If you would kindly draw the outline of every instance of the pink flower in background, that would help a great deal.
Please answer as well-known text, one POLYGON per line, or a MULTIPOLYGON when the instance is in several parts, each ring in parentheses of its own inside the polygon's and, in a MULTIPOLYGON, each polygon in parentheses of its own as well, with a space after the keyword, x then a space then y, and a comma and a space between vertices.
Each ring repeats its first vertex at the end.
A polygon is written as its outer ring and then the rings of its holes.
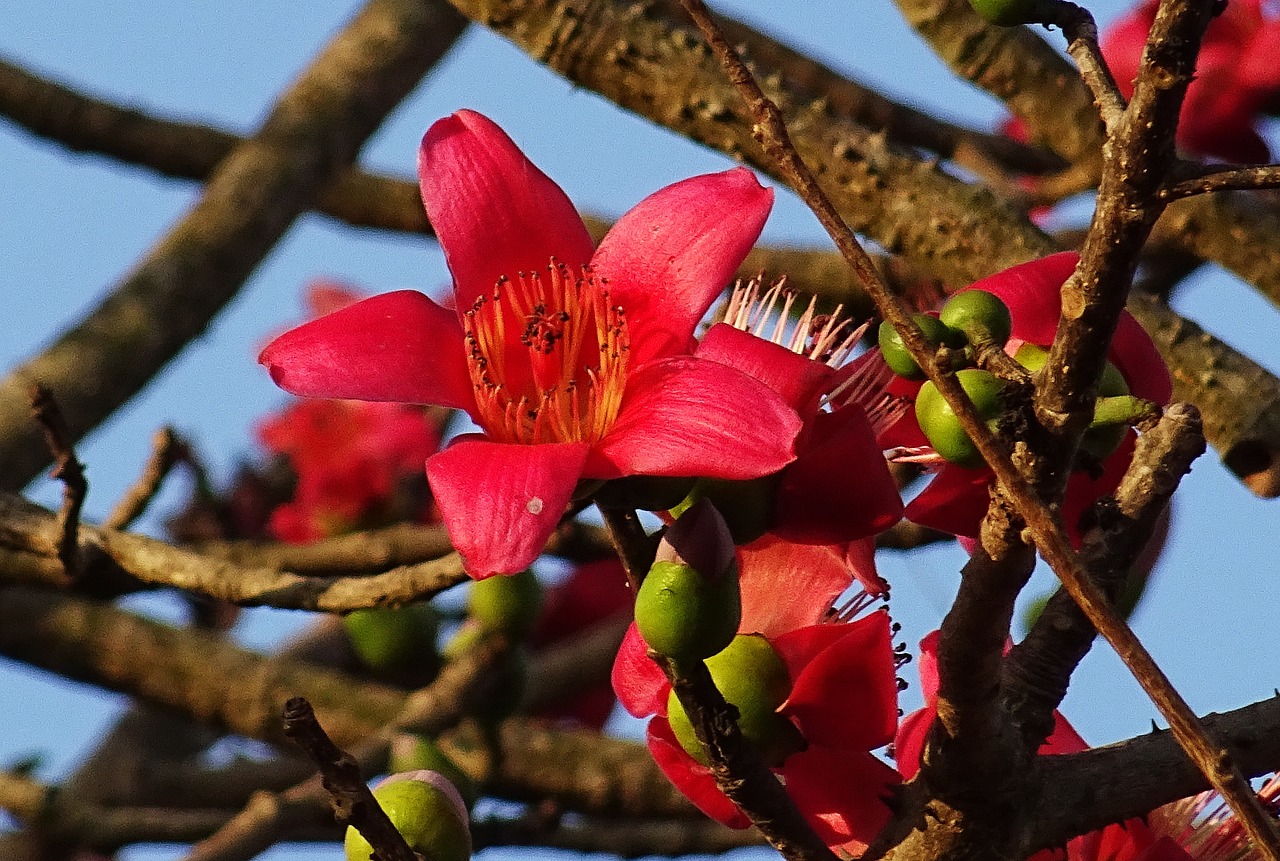
MULTIPOLYGON (((884 746, 893 738, 898 719, 896 671, 888 614, 878 611, 854 622, 830 621, 831 602, 848 584, 847 574, 835 577, 802 565, 787 571, 742 573, 742 634, 761 633, 784 662, 791 682, 790 695, 777 711, 795 727, 806 746, 773 768, 785 781, 788 792, 820 837, 833 849, 859 855, 888 819, 890 811, 882 800, 899 778, 894 770, 868 751, 884 746)), ((635 717, 651 717, 647 734, 650 752, 673 784, 707 815, 733 828, 749 827, 745 815, 719 790, 709 768, 692 758, 676 738, 667 717, 669 682, 655 663, 647 657, 645 643, 632 624, 614 665, 613 682, 621 704, 635 717)))
MULTIPOLYGON (((1074 270, 1079 258, 1075 252, 1063 252, 1003 270, 966 288, 986 290, 1006 302, 1012 318, 1012 336, 1006 349, 1011 355, 1025 343, 1048 347, 1054 339, 1060 314, 1060 287, 1074 270)), ((995 478, 989 468, 969 469, 947 462, 905 510, 906 517, 916 523, 966 538, 975 539, 989 500, 988 488, 995 478)), ((1162 404, 1169 402, 1172 391, 1169 372, 1150 338, 1128 311, 1122 313, 1108 357, 1121 373, 1133 395, 1162 404)), ((1102 475, 1092 476, 1078 471, 1070 477, 1062 511, 1063 521, 1070 535, 1077 535, 1079 518, 1098 497, 1114 491, 1132 458, 1133 433, 1104 461, 1102 475)), ((912 411, 881 437, 882 444, 913 446, 924 440, 912 411)))
MULTIPOLYGON (((423 462, 440 448, 440 429, 418 408, 399 404, 344 401, 313 400, 294 403, 258 425, 259 438, 266 449, 287 459, 298 480, 291 500, 273 509, 268 528, 277 539, 294 542, 311 541, 383 522, 403 480, 420 475, 423 462)), ((417 519, 423 521, 431 519, 432 507, 427 501, 417 519)))
POLYGON ((845 325, 837 310, 830 316, 815 316, 812 302, 789 335, 784 328, 793 296, 784 299, 785 308, 775 309, 782 294, 781 282, 759 297, 757 282, 736 289, 724 322, 712 327, 697 347, 696 355, 737 367, 764 383, 794 408, 804 423, 796 442, 796 460, 777 473, 766 535, 741 547, 742 566, 773 566, 781 554, 793 565, 801 564, 794 554, 804 555, 807 565, 838 568, 857 578, 868 595, 887 595, 888 585, 875 572, 874 536, 900 521, 904 507, 876 436, 903 412, 903 402, 886 395, 886 387, 894 377, 877 352, 868 352, 852 362, 845 362, 863 332, 845 325))
POLYGON ((444 405, 466 411, 484 432, 461 437, 427 462, 428 478, 451 537, 473 577, 520 571, 537 556, 582 479, 609 479, 629 475, 694 476, 745 479, 775 472, 791 460, 800 421, 782 399, 762 384, 735 369, 691 356, 695 327, 759 235, 773 198, 745 168, 687 179, 654 193, 620 219, 597 250, 566 194, 528 160, 500 128, 478 113, 461 111, 434 124, 424 137, 418 161, 423 199, 453 275, 454 312, 411 290, 375 296, 284 334, 265 349, 260 359, 280 386, 299 395, 444 405))
MULTIPOLYGON (((1280 20, 1266 9, 1267 0, 1232 0, 1209 24, 1196 65, 1195 78, 1188 88, 1182 109, 1177 140, 1179 145, 1194 154, 1243 163, 1265 163, 1271 160, 1269 150, 1254 126, 1259 115, 1280 109, 1280 20)), ((1159 4, 1158 0, 1144 0, 1106 29, 1101 39, 1101 49, 1125 98, 1131 98, 1145 44, 1159 4)))

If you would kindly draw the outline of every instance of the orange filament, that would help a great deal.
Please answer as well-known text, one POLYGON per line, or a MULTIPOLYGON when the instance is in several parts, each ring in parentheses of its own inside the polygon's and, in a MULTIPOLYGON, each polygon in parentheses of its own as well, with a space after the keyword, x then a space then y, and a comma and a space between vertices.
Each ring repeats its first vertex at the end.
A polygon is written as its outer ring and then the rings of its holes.
POLYGON ((598 442, 608 431, 617 417, 625 386, 629 345, 624 309, 610 304, 608 291, 587 265, 576 270, 553 259, 544 272, 520 273, 514 281, 503 276, 489 295, 481 295, 463 317, 469 370, 476 393, 479 423, 493 438, 510 443, 598 442))

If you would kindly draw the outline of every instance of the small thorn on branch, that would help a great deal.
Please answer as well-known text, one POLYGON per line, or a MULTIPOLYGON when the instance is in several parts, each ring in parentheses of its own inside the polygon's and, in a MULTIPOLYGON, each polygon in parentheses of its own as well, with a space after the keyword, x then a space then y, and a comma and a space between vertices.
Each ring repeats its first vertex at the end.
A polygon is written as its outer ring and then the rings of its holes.
POLYGON ((51 391, 43 385, 34 384, 29 394, 33 417, 42 428, 48 449, 55 459, 55 465, 49 476, 64 482, 63 504, 57 519, 58 539, 57 554, 68 578, 74 581, 79 575, 78 532, 81 511, 88 489, 82 463, 76 457, 72 435, 51 391))
POLYGON ((377 861, 422 861, 393 825, 365 782, 356 759, 335 745, 320 724, 309 701, 303 697, 294 697, 286 702, 283 713, 284 734, 298 745, 318 767, 324 788, 331 794, 335 818, 338 823, 356 828, 374 850, 377 861))

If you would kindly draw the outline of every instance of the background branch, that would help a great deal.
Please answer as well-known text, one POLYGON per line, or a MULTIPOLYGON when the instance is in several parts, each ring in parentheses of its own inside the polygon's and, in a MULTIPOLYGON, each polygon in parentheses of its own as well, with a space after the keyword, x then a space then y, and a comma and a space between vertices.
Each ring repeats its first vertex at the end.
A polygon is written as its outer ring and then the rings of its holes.
POLYGON ((45 352, 18 367, 0 383, 0 461, 6 464, 0 487, 14 491, 35 476, 48 459, 26 418, 26 390, 33 381, 49 386, 59 400, 74 440, 84 435, 130 397, 209 324, 330 177, 353 161, 366 139, 452 43, 463 23, 442 4, 417 0, 372 0, 277 103, 259 131, 221 162, 196 205, 100 305, 45 352))

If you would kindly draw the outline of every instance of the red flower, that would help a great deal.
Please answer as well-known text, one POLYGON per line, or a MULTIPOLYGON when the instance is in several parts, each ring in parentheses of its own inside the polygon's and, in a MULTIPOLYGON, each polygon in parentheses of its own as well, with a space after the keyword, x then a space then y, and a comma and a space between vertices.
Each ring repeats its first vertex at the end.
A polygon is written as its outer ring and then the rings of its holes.
POLYGON ((877 439, 877 430, 898 417, 897 402, 884 393, 892 375, 877 353, 868 353, 847 364, 842 364, 861 332, 846 332, 837 312, 830 317, 814 318, 812 302, 789 338, 783 335, 784 310, 778 322, 770 319, 782 285, 777 285, 758 300, 754 283, 738 290, 725 322, 712 327, 697 347, 696 355, 735 367, 758 379, 784 399, 805 422, 796 441, 796 459, 777 474, 766 535, 742 547, 742 565, 775 565, 779 555, 802 553, 811 565, 837 567, 857 577, 867 594, 886 595, 889 586, 877 574, 874 562, 874 536, 901 520, 903 505, 877 439))
MULTIPOLYGON (((291 499, 272 510, 268 527, 275 538, 293 542, 311 541, 376 524, 393 513, 395 495, 405 479, 420 474, 422 463, 440 448, 440 429, 418 408, 404 405, 353 401, 314 400, 295 403, 261 421, 257 429, 259 440, 270 453, 286 458, 298 480, 291 499)), ((312 317, 322 316, 358 302, 365 296, 348 285, 326 280, 310 284, 305 298, 312 317)), ((435 511, 428 502, 417 519, 429 521, 435 511)))
POLYGON ((743 168, 688 179, 655 193, 622 217, 597 250, 568 198, 489 119, 468 110, 435 122, 423 139, 419 162, 422 196, 454 277, 454 312, 411 290, 376 296, 287 333, 268 346, 260 358, 281 387, 301 395, 434 404, 465 410, 485 433, 463 436, 427 462, 429 481, 452 539, 473 577, 520 571, 537 556, 582 479, 609 479, 627 475, 755 477, 776 471, 790 461, 799 419, 774 393, 739 371, 690 356, 694 328, 755 241, 771 207, 772 193, 743 168))
MULTIPOLYGON (((784 778, 788 792, 820 837, 834 849, 859 854, 890 817, 882 799, 899 779, 894 770, 869 752, 891 741, 897 722, 897 689, 888 614, 879 611, 855 622, 826 622, 832 598, 844 588, 823 575, 801 567, 763 577, 743 572, 741 633, 762 633, 785 664, 791 683, 790 695, 777 711, 795 726, 807 747, 785 758, 774 770, 784 778)), ((645 644, 633 624, 625 638, 613 670, 613 685, 623 706, 636 717, 650 716, 648 742, 652 755, 669 779, 707 815, 735 829, 748 827, 748 820, 716 785, 709 768, 696 761, 677 741, 667 717, 669 682, 647 654, 645 644)))
MULTIPOLYGON (((1012 355, 1024 342, 1048 347, 1054 338, 1060 313, 1060 287, 1074 270, 1079 258, 1075 252, 1063 252, 1001 271, 966 288, 986 290, 1004 300, 1012 316, 1012 337, 1006 349, 1012 355)), ((990 468, 968 469, 947 462, 927 486, 906 508, 906 517, 916 523, 974 540, 989 502, 988 488, 994 479, 990 468)), ((1109 351, 1109 359, 1120 371, 1133 395, 1162 404, 1169 402, 1172 390, 1168 370, 1145 331, 1129 313, 1123 311, 1109 351)), ((1131 460, 1133 433, 1104 462, 1102 475, 1095 477, 1079 471, 1070 477, 1062 511, 1064 525, 1074 537, 1080 516, 1100 496, 1113 492, 1131 460)), ((881 441, 916 446, 922 438, 913 412, 884 434, 881 441)))
MULTIPOLYGON (((1174 855, 1146 853, 1155 850, 1161 853, 1176 846, 1168 844, 1139 817, 1070 839, 1065 850, 1044 850, 1032 856, 1031 861, 1138 861, 1185 861, 1174 855)), ((894 742, 894 758, 904 779, 912 778, 919 770, 926 736, 936 717, 938 681, 936 656, 939 632, 933 631, 920 642, 919 671, 925 706, 903 719, 894 742)), ((1088 749, 1088 745, 1060 712, 1054 711, 1054 731, 1038 750, 1039 755, 1053 755, 1074 753, 1088 749)))
MULTIPOLYGON (((1259 114, 1277 109, 1280 96, 1280 21, 1265 11, 1266 0, 1231 0, 1208 27, 1196 65, 1195 78, 1186 93, 1177 134, 1178 145, 1193 153, 1235 162, 1264 163, 1270 161, 1269 149, 1254 127, 1259 114)), ((1145 0, 1115 22, 1104 33, 1100 46, 1124 96, 1130 99, 1144 49, 1160 0, 1145 0)))
MULTIPOLYGON (((402 480, 420 474, 423 461, 439 449, 440 430, 417 408, 400 404, 319 400, 296 402, 258 425, 258 436, 267 450, 287 458, 298 479, 292 500, 274 508, 268 527, 279 540, 299 542, 312 541, 377 523, 388 510, 402 480)), ((418 519, 428 520, 432 511, 429 504, 418 519)))
MULTIPOLYGON (((537 622, 529 637, 528 643, 535 652, 565 641, 607 620, 630 612, 634 600, 621 562, 614 557, 577 565, 568 577, 546 592, 537 622)), ((609 683, 603 679, 599 684, 591 684, 566 701, 539 711, 538 716, 554 719, 568 719, 598 729, 604 725, 612 712, 616 699, 609 683)))

